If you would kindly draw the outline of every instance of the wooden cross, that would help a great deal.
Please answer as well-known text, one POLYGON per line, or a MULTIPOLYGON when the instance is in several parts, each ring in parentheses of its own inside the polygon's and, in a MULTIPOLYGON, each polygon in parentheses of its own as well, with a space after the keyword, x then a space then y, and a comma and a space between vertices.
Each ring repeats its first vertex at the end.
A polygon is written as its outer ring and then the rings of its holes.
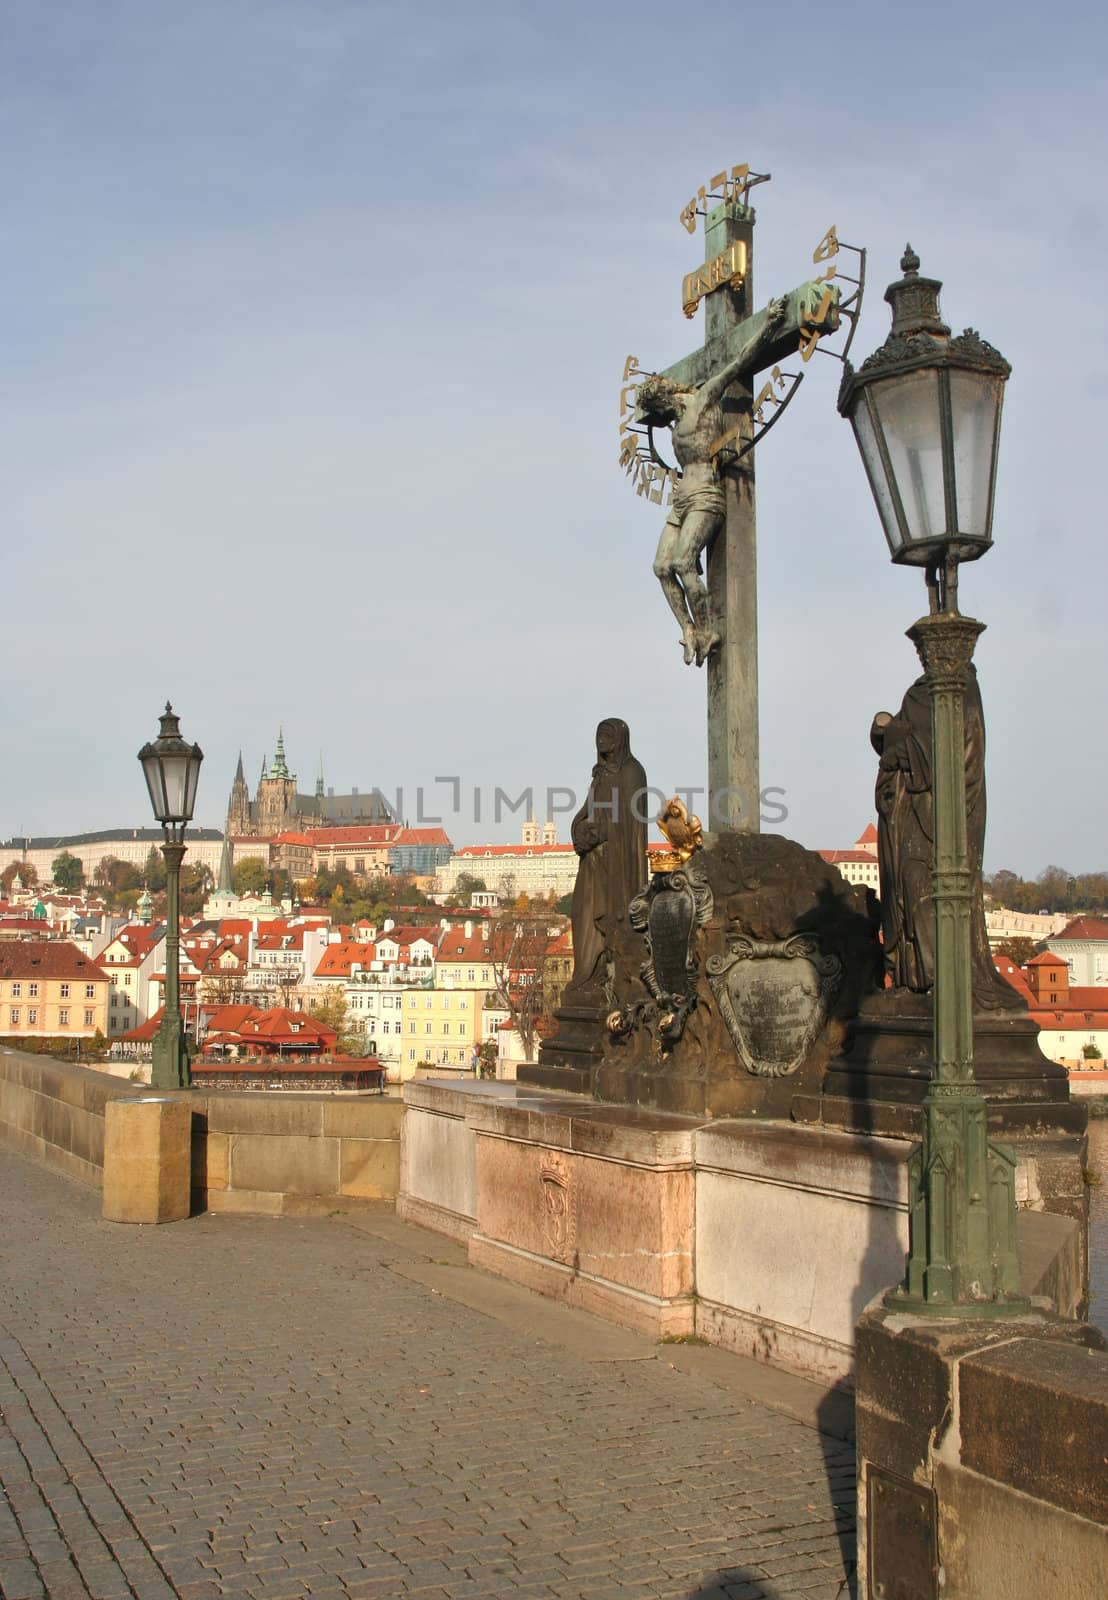
MULTIPOLYGON (((760 819, 755 496, 753 452, 748 450, 736 467, 721 472, 725 498, 725 522, 707 552, 707 584, 713 618, 722 620, 723 643, 707 659, 708 791, 708 827, 714 831, 760 831, 760 819)), ((703 346, 665 370, 664 376, 682 385, 700 386, 729 362, 767 319, 766 308, 752 313, 754 210, 745 203, 727 200, 708 213, 705 223, 705 283, 718 276, 706 270, 734 243, 745 248, 745 276, 737 288, 723 278, 704 295, 705 333, 703 346)), ((789 293, 777 335, 759 357, 760 368, 769 368, 799 354, 802 338, 808 339, 807 354, 814 346, 813 332, 832 332, 838 325, 838 292, 812 280, 789 293)), ((737 427, 740 446, 754 434, 753 369, 725 391, 723 407, 728 429, 737 427)))

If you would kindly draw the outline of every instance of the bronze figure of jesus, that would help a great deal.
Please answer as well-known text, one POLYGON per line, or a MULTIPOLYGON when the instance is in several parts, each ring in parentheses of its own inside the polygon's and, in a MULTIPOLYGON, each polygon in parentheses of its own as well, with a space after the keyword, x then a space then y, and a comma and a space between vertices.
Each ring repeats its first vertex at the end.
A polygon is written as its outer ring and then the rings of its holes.
POLYGON ((723 525, 725 514, 724 490, 720 475, 721 453, 712 450, 725 431, 721 400, 727 388, 745 373, 756 370, 764 353, 778 340, 786 311, 786 300, 772 300, 760 328, 726 365, 697 388, 679 385, 661 375, 647 377, 638 388, 636 399, 639 417, 650 424, 670 427, 673 449, 681 474, 658 546, 653 569, 679 626, 685 663, 701 666, 722 642, 722 619, 711 618, 708 593, 701 571, 704 551, 723 525))

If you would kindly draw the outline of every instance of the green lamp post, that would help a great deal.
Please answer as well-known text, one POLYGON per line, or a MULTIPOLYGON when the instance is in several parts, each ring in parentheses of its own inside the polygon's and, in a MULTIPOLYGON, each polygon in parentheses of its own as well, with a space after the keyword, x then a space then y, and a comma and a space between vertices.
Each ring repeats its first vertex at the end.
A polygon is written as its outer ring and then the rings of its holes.
POLYGON ((1015 1232, 1014 1154, 987 1139, 986 1105, 974 1077, 971 951, 972 880, 967 855, 964 702, 975 644, 985 625, 957 611, 958 563, 979 558, 991 547, 994 492, 1003 390, 1011 369, 1002 356, 970 329, 955 338, 939 316, 939 281, 919 276, 919 260, 908 245, 901 261, 902 278, 885 291, 894 316, 889 338, 856 372, 846 364, 838 408, 851 422, 894 562, 925 567, 930 612, 907 630, 922 663, 931 701, 933 748, 934 884, 936 971, 933 993, 935 1067, 924 1108, 923 1139, 908 1164, 910 1240, 905 1281, 888 1295, 888 1303, 906 1311, 941 1316, 1003 1316, 1027 1311, 1028 1301, 1020 1294, 1015 1232))
POLYGON ((193 814, 202 753, 198 745, 189 744, 180 737, 179 721, 167 700, 157 739, 143 746, 137 757, 141 761, 155 817, 163 827, 164 839, 163 850, 167 873, 166 952, 166 978, 162 1021, 152 1044, 152 1087, 172 1089, 190 1087, 191 1081, 179 1000, 179 875, 185 850, 184 831, 193 814))

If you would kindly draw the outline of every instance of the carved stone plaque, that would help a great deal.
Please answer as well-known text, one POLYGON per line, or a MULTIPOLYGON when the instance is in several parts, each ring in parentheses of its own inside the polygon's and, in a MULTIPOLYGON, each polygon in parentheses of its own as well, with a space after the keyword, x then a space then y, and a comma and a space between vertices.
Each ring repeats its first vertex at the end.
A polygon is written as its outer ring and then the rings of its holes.
POLYGON ((576 1217, 569 1170, 564 1158, 559 1154, 553 1152, 543 1157, 540 1166, 540 1181, 542 1193, 544 1241, 552 1258, 564 1263, 572 1262, 576 1240, 576 1217))
POLYGON ((837 956, 823 954, 815 938, 798 934, 784 941, 764 942, 741 937, 731 942, 728 954, 708 959, 707 977, 743 1065, 755 1076, 782 1077, 797 1071, 825 1022, 827 1009, 840 980, 842 968, 837 956))

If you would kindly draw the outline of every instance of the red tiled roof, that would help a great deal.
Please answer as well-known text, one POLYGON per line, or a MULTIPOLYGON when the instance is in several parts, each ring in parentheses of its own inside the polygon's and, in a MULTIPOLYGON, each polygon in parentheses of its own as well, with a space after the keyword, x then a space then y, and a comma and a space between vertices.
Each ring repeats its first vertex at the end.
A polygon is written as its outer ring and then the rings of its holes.
POLYGON ((439 963, 445 963, 481 960, 486 961, 492 958, 488 941, 488 930, 477 927, 467 939, 464 927, 452 927, 444 931, 438 946, 436 958, 439 963))
POLYGON ((856 842, 856 845, 870 844, 874 844, 878 842, 878 832, 876 826, 871 822, 867 826, 856 842))
POLYGON ((855 849, 822 849, 817 852, 823 860, 831 864, 854 862, 867 864, 872 867, 877 867, 877 858, 867 851, 855 849))
POLYGON ((1029 966, 1066 966, 1066 961, 1064 957, 1044 951, 1031 958, 1025 965, 1029 966))
POLYGON ((1051 937, 1060 940, 1108 940, 1108 919, 1092 917, 1081 917, 1072 921, 1064 927, 1061 933, 1051 937))
POLYGON ((0 979, 15 979, 74 980, 84 982, 106 982, 104 971, 67 940, 18 940, 0 942, 0 979))
POLYGON ((390 842, 395 845, 443 845, 452 847, 452 843, 445 831, 441 828, 402 828, 390 842))
POLYGON ((377 958, 376 947, 373 943, 363 943, 345 939, 342 943, 327 946, 314 972, 316 977, 348 976, 353 964, 367 966, 377 958))
POLYGON ((396 835, 401 831, 400 824, 365 824, 360 826, 350 825, 308 830, 306 837, 313 846, 318 848, 361 843, 368 845, 384 846, 394 841, 396 835))
POLYGON ((1008 982, 1015 991, 1032 1007, 1040 1003, 1024 977, 1022 970, 1007 957, 993 956, 995 968, 1008 982))

